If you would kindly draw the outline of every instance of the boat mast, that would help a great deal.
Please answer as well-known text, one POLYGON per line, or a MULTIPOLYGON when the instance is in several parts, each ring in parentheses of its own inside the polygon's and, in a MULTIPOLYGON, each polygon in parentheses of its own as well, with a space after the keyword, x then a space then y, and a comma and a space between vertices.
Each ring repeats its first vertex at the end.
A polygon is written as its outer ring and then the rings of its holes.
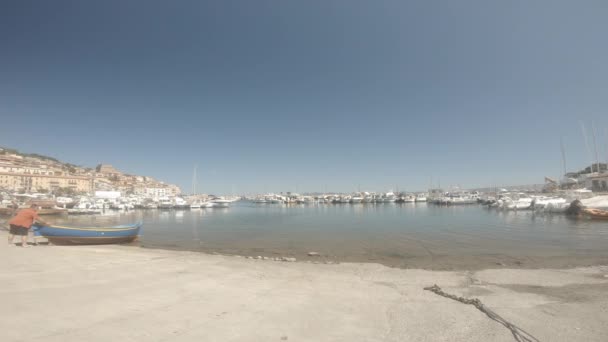
POLYGON ((560 145, 562 157, 563 175, 565 176, 567 172, 566 162, 566 158, 565 153, 563 142, 563 137, 560 137, 560 145))
POLYGON ((194 196, 197 192, 197 183, 196 185, 197 179, 197 165, 196 163, 193 170, 192 187, 192 193, 194 196))
POLYGON ((593 120, 592 122, 592 130, 594 147, 595 157, 596 167, 596 171, 599 172, 600 172, 599 158, 597 147, 596 136, 596 131, 595 126, 593 120))
POLYGON ((588 156, 591 164, 591 172, 593 172, 593 166, 592 155, 590 150, 588 141, 585 127, 582 121, 579 121, 583 135, 585 144, 587 151, 588 156))

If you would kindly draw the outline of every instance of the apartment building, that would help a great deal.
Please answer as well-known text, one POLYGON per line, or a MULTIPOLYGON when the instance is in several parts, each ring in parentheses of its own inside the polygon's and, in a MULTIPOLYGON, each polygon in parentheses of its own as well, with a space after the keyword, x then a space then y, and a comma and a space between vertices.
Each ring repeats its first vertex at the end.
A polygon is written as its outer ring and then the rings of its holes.
POLYGON ((52 175, 28 173, 0 172, 0 188, 11 191, 23 191, 27 192, 50 191, 56 190, 60 188, 69 188, 77 192, 92 192, 93 188, 92 178, 88 177, 64 175, 52 175))

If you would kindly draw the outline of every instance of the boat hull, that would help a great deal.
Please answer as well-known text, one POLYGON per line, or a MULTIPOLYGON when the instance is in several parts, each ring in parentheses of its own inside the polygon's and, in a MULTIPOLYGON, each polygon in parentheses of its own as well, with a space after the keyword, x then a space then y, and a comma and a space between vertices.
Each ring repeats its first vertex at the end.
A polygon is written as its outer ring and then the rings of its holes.
POLYGON ((608 220, 608 211, 604 210, 588 208, 582 210, 582 213, 591 218, 596 219, 608 220))
POLYGON ((48 239, 50 243, 59 244, 107 244, 126 243, 134 241, 138 236, 142 223, 135 223, 137 224, 109 227, 90 227, 86 228, 55 226, 34 226, 34 234, 38 236, 42 236, 48 239))

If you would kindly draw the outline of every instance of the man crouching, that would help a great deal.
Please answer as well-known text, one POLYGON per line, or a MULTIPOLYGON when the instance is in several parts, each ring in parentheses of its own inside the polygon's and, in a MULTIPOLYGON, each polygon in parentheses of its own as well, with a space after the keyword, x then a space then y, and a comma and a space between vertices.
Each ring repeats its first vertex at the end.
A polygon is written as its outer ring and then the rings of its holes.
POLYGON ((30 247, 27 242, 28 236, 29 231, 34 222, 38 222, 44 225, 48 225, 47 223, 41 220, 38 216, 38 211, 39 206, 35 204, 31 204, 30 208, 23 209, 17 212, 17 214, 8 222, 10 226, 10 231, 8 236, 8 240, 9 246, 12 246, 15 235, 21 236, 22 246, 26 248, 30 247))

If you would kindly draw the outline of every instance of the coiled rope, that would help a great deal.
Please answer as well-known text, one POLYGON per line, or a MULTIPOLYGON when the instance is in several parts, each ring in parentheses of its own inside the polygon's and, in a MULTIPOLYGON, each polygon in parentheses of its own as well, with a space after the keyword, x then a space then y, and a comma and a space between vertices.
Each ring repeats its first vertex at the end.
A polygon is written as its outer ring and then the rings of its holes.
POLYGON ((477 298, 470 299, 446 293, 436 284, 430 287, 426 287, 423 289, 433 292, 438 295, 466 304, 472 305, 485 314, 491 319, 501 324, 510 330, 517 342, 541 342, 529 333, 509 322, 487 307, 477 298))

